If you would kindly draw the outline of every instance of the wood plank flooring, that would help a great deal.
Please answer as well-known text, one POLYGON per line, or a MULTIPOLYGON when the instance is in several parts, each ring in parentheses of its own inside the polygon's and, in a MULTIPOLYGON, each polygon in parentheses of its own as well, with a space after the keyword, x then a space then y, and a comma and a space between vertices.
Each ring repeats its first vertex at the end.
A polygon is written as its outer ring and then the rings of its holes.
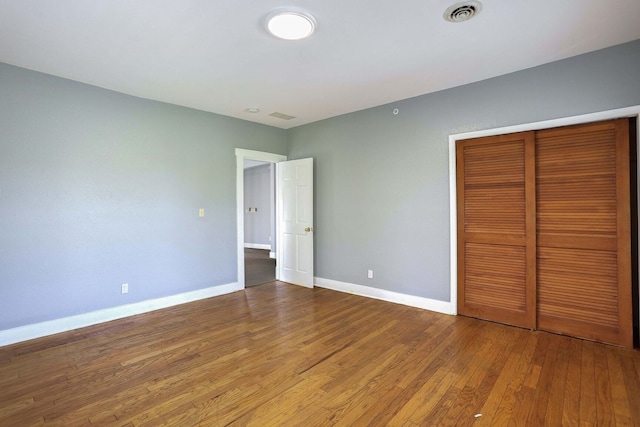
POLYGON ((238 292, 44 338, 0 348, 0 426, 8 426, 306 426, 504 426, 640 426, 640 352, 546 333, 531 331, 463 317, 450 316, 318 288, 313 290, 275 282, 238 292))

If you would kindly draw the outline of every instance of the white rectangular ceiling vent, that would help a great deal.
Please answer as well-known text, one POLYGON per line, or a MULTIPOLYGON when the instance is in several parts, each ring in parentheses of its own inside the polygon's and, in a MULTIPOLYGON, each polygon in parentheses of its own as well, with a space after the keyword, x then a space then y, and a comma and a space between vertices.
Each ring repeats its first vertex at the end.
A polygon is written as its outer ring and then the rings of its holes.
POLYGON ((292 116, 278 112, 274 112, 270 114, 270 116, 278 118, 285 120, 290 120, 296 118, 295 116, 292 116))

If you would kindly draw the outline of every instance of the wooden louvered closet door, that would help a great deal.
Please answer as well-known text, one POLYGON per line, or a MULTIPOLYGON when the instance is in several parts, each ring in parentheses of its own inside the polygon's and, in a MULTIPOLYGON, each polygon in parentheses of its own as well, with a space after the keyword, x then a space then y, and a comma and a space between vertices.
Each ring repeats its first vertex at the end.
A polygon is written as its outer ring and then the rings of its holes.
POLYGON ((458 313, 475 317, 632 347, 633 343, 632 317, 629 122, 625 119, 547 130, 457 141, 458 252, 458 313))
POLYGON ((535 244, 534 141, 532 132, 460 141, 457 146, 458 243, 458 313, 530 328, 535 327, 535 244))
POLYGON ((632 347, 632 342, 630 194, 628 120, 621 120, 539 131, 536 136, 537 240, 537 277, 538 283, 537 316, 539 329, 632 347))

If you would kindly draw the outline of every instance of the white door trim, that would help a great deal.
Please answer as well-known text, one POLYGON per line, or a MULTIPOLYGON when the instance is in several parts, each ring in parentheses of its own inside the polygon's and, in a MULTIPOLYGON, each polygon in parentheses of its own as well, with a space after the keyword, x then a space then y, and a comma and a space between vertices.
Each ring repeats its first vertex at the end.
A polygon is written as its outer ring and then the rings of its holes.
MULTIPOLYGON (((498 128, 449 135, 449 173, 450 195, 450 272, 451 280, 450 284, 451 314, 457 314, 457 220, 456 143, 459 140, 527 131, 544 129, 628 117, 636 117, 640 123, 640 105, 556 119, 498 128)), ((637 146, 640 147, 640 132, 638 132, 637 146)))
POLYGON ((245 288, 244 259, 244 160, 247 159, 276 163, 287 160, 287 156, 278 154, 251 150, 235 148, 236 162, 236 186, 237 220, 237 282, 243 288, 245 288))

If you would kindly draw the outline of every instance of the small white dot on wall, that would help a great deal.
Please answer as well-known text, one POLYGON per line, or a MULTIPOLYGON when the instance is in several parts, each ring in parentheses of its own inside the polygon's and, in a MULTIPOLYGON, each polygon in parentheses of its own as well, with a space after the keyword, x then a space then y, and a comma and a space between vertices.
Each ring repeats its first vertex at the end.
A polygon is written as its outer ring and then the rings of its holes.
POLYGON ((399 114, 399 110, 400 109, 396 108, 393 110, 393 114, 395 115, 398 115, 399 114))

